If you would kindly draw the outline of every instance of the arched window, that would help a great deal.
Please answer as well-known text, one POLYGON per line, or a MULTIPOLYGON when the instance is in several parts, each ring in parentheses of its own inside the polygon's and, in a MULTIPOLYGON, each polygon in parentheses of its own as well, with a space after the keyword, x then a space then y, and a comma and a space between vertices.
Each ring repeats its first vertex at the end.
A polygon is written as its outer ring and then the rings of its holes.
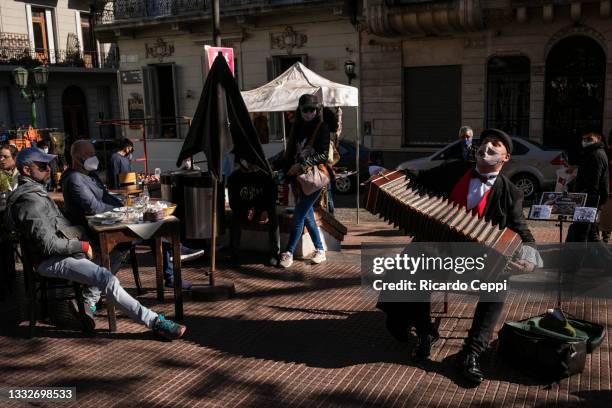
POLYGON ((503 130, 509 134, 529 138, 530 78, 530 60, 523 56, 511 56, 507 57, 493 57, 489 60, 487 70, 487 95, 486 128, 497 128, 503 130))
POLYGON ((546 62, 544 129, 544 141, 547 146, 561 148, 567 150, 571 161, 575 162, 577 158, 571 156, 580 150, 580 135, 592 131, 602 132, 606 61, 604 50, 596 41, 589 37, 580 35, 576 35, 561 40, 550 50, 546 62))

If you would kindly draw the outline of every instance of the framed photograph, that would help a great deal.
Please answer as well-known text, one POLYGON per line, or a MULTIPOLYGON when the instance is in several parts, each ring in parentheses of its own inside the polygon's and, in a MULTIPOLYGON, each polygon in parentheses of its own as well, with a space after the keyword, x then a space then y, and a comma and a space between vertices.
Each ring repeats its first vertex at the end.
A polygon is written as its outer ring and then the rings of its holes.
POLYGON ((592 223, 596 222, 597 214, 597 208, 593 207, 576 207, 573 216, 573 222, 583 222, 592 223))
POLYGON ((586 204, 587 194, 583 193, 546 192, 543 192, 540 202, 540 205, 551 206, 551 212, 550 217, 555 218, 560 215, 562 216, 573 217, 576 207, 582 207, 586 204))
POLYGON ((547 220, 551 219, 552 206, 548 205, 534 205, 531 207, 531 211, 529 217, 530 219, 543 220, 547 220))

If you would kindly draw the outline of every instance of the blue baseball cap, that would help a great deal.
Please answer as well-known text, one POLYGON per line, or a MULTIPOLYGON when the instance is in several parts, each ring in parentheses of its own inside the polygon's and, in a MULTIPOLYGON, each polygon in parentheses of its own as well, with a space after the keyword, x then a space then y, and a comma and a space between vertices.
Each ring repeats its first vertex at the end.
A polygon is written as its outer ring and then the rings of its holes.
POLYGON ((39 162, 46 163, 50 162, 58 156, 44 153, 41 149, 34 147, 29 147, 21 150, 18 154, 16 160, 16 167, 19 169, 23 168, 24 165, 29 165, 35 162, 39 162))

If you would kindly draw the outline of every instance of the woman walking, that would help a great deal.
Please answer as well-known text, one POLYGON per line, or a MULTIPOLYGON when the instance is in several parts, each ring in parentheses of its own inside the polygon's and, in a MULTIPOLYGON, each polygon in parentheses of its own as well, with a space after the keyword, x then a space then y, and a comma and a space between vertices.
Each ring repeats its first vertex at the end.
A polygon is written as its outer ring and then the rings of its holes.
POLYGON ((311 258, 312 263, 318 264, 326 260, 324 248, 315 219, 313 207, 319 198, 324 185, 320 182, 326 178, 329 183, 328 155, 330 143, 330 134, 329 127, 322 121, 320 104, 316 95, 305 94, 300 97, 294 125, 281 162, 288 176, 294 176, 299 179, 296 184, 299 189, 298 199, 294 210, 292 227, 290 237, 286 248, 280 258, 280 265, 286 269, 293 264, 293 256, 305 224, 316 250, 311 258))

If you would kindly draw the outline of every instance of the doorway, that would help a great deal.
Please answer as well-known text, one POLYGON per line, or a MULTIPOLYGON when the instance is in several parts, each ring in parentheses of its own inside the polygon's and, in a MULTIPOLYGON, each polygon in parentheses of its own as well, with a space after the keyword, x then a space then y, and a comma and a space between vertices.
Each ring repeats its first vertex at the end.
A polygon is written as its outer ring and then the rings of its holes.
POLYGON ((89 137, 88 128, 88 114, 85 93, 78 87, 73 85, 66 88, 62 95, 62 107, 64 126, 64 130, 68 140, 74 140, 89 137))
POLYGON ((544 116, 544 144, 549 147, 560 148, 566 151, 570 162, 576 163, 581 149, 580 144, 580 136, 591 131, 602 132, 606 60, 605 54, 601 46, 594 40, 586 36, 571 36, 560 41, 550 50, 546 62, 545 107, 544 116))
POLYGON ((178 109, 178 104, 176 88, 177 80, 175 64, 161 64, 148 66, 143 69, 145 96, 145 109, 150 120, 147 127, 147 132, 150 138, 180 138, 180 129, 177 125, 178 109))
MULTIPOLYGON (((287 55, 273 56, 271 60, 269 60, 268 73, 269 82, 283 73, 297 62, 301 62, 304 66, 308 66, 308 56, 305 54, 300 54, 296 55, 287 55)), ((270 112, 270 123, 269 127, 271 140, 283 140, 283 125, 282 127, 283 114, 285 117, 285 138, 288 138, 290 134, 293 121, 293 112, 270 112)))

